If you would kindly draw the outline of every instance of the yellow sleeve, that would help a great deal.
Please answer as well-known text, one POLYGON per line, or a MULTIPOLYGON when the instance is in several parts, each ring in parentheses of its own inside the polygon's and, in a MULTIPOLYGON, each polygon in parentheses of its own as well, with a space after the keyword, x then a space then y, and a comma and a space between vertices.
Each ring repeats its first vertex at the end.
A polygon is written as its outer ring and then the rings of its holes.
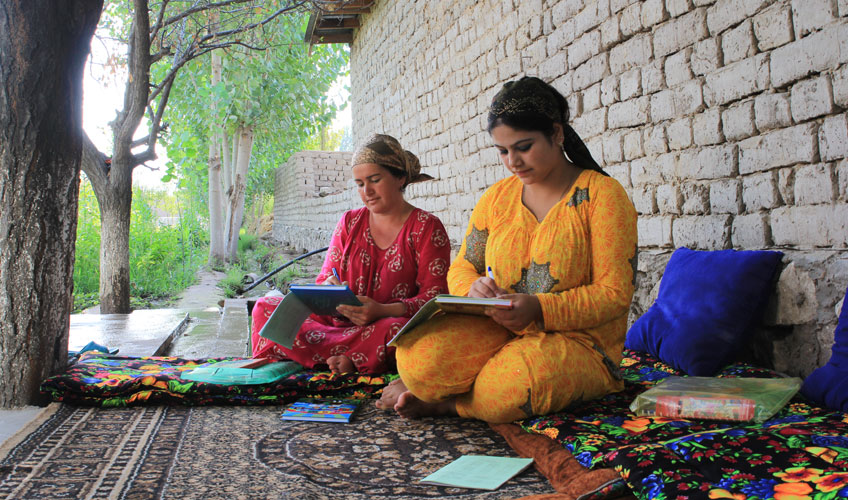
POLYGON ((591 282, 587 284, 559 292, 538 294, 543 313, 545 331, 570 331, 596 327, 628 313, 634 291, 635 275, 637 256, 637 217, 635 209, 622 186, 612 178, 604 178, 595 193, 588 212, 591 282))
POLYGON ((474 208, 459 252, 451 264, 448 273, 448 283, 449 293, 454 295, 467 296, 471 286, 477 279, 486 275, 486 265, 485 260, 486 248, 489 232, 489 223, 488 223, 491 198, 491 189, 488 189, 480 198, 474 208))

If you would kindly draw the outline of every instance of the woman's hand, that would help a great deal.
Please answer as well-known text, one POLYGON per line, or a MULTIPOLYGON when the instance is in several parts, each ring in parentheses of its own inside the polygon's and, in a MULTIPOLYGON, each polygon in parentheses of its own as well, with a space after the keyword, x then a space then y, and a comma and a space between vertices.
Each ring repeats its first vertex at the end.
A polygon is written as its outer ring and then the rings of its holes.
POLYGON ((324 285, 342 285, 347 283, 343 283, 333 275, 331 274, 321 283, 324 285))
POLYGON ((387 316, 384 312, 384 305, 366 296, 356 296, 362 304, 361 306, 345 305, 339 305, 336 310, 341 314, 349 319, 353 323, 358 326, 365 326, 380 318, 387 316))
POLYGON ((487 277, 480 277, 471 286, 467 295, 470 297, 489 298, 498 297, 508 293, 508 291, 497 286, 497 285, 494 279, 487 277))
POLYGON ((498 298, 512 300, 512 309, 503 309, 495 307, 486 308, 486 315, 490 317, 497 323, 512 331, 517 332, 522 330, 533 322, 543 323, 543 316, 541 306, 538 299, 535 295, 525 294, 500 294, 498 298))

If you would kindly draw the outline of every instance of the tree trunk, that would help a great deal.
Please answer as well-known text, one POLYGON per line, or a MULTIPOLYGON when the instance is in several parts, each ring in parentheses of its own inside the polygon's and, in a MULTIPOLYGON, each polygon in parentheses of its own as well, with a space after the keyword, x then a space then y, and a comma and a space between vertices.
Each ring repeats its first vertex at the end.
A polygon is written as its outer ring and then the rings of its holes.
MULTIPOLYGON (((100 267, 100 314, 130 313, 129 232, 130 228, 132 197, 132 175, 111 175, 105 190, 103 185, 92 182, 99 205, 101 222, 100 267)), ((131 171, 131 167, 123 167, 118 159, 113 158, 111 174, 117 174, 122 171, 131 171)))
MULTIPOLYGON (((209 210, 209 227, 210 243, 209 264, 214 266, 224 262, 227 258, 224 225, 224 205, 222 183, 222 157, 221 153, 223 130, 216 124, 211 127, 208 173, 209 210)), ((222 81, 222 60, 218 51, 212 51, 211 56, 211 83, 213 87, 222 81)), ((212 106, 215 107, 214 100, 212 106)))
POLYGON ((73 270, 79 188, 79 168, 82 144, 81 115, 83 68, 102 6, 103 0, 5 0, 0 3, 0 163, 0 288, 0 408, 43 402, 38 389, 43 379, 62 370, 66 366, 69 316, 72 306, 73 270))
POLYGON ((254 131, 252 126, 247 126, 239 129, 237 136, 237 155, 233 167, 233 175, 232 188, 229 194, 228 212, 229 218, 227 225, 228 255, 233 263, 237 258, 239 231, 241 227, 243 218, 247 174, 254 138, 254 131))
MULTIPOLYGON (((150 61, 149 16, 147 0, 133 0, 133 18, 127 63, 129 80, 125 89, 123 109, 112 123, 114 151, 109 165, 105 164, 105 157, 86 139, 82 168, 90 179, 100 210, 101 222, 100 271, 100 313, 130 313, 129 232, 132 198, 132 175, 134 168, 145 161, 156 158, 152 148, 141 154, 133 154, 133 137, 141 122, 146 108, 150 89, 149 73, 150 61)), ((159 104, 165 107, 171 83, 164 83, 162 87, 162 97, 159 104)))

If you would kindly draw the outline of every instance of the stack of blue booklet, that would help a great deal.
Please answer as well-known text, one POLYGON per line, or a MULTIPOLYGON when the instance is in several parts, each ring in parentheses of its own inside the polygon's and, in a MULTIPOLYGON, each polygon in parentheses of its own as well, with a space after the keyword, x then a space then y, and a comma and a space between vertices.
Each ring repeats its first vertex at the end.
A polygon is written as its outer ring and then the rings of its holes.
POLYGON ((304 398, 295 402, 287 408, 281 416, 282 420, 310 421, 321 422, 330 422, 345 423, 349 422, 357 409, 359 405, 359 401, 350 399, 324 399, 304 398))

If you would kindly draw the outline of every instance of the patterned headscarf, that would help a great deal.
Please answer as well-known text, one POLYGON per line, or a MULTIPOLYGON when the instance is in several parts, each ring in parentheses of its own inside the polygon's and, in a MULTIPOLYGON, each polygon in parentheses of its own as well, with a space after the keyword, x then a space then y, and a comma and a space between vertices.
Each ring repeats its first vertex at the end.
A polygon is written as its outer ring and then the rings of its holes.
POLYGON ((603 174, 608 175, 597 163, 580 137, 568 123, 569 117, 568 106, 564 99, 553 87, 536 77, 524 77, 518 80, 507 82, 499 92, 494 96, 489 112, 489 123, 493 123, 494 119, 520 115, 541 116, 547 117, 554 123, 558 123, 563 127, 564 137, 562 148, 568 159, 580 168, 595 170, 603 174))
POLYGON ((420 172, 421 166, 417 157, 409 151, 405 150, 395 138, 384 134, 373 134, 364 140, 354 153, 352 160, 351 167, 366 163, 376 163, 386 168, 398 170, 406 174, 408 184, 433 179, 428 175, 420 172))

